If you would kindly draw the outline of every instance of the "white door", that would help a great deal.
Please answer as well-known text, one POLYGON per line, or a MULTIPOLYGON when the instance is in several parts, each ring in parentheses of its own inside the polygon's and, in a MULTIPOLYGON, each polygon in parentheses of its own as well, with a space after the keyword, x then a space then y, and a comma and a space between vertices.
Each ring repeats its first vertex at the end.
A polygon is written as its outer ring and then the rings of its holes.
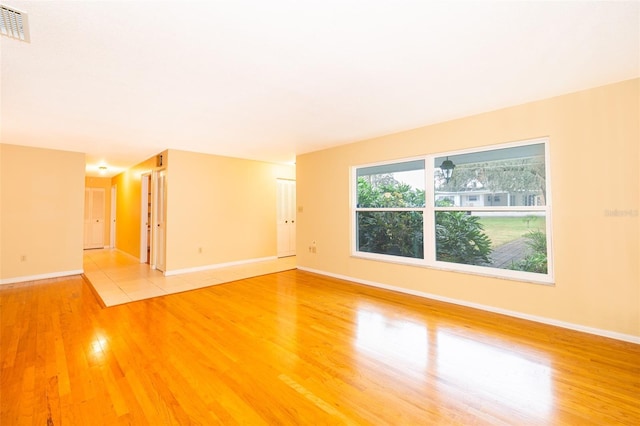
POLYGON ((296 182, 291 180, 277 179, 277 186, 277 256, 280 257, 292 256, 296 254, 296 182))
POLYGON ((150 263, 150 255, 151 233, 152 218, 151 173, 141 175, 141 200, 140 239, 140 263, 150 263))
POLYGON ((85 188, 84 231, 84 249, 104 248, 105 204, 105 192, 104 188, 90 188, 85 188))
POLYGON ((154 227, 152 240, 153 242, 153 256, 155 263, 155 268, 164 272, 166 269, 166 246, 165 242, 166 238, 166 196, 167 186, 166 171, 163 170, 155 172, 154 187, 152 191, 153 197, 153 219, 154 227))
POLYGON ((110 245, 111 249, 116 247, 116 212, 117 188, 116 184, 111 187, 111 212, 110 241, 110 245))

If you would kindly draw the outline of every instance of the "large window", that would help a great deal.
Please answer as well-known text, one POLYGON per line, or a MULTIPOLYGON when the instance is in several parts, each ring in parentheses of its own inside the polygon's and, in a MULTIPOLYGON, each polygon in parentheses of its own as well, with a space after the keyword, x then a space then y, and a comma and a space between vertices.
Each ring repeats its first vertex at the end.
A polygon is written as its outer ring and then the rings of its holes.
POLYGON ((400 262, 493 275, 546 283, 552 282, 550 244, 550 203, 545 139, 525 143, 513 144, 476 150, 446 153, 390 163, 354 167, 354 193, 354 255, 378 260, 400 262))

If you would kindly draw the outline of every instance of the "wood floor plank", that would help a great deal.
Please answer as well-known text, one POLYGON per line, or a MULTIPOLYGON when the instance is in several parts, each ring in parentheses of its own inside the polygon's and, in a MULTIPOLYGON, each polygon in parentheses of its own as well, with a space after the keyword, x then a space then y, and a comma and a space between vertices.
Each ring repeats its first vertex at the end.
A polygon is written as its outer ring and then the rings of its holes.
POLYGON ((49 425, 267 424, 446 424, 537 425, 640 424, 640 346, 490 313, 364 286, 301 271, 293 270, 104 309, 87 283, 79 277, 0 286, 0 425, 44 424, 49 425))

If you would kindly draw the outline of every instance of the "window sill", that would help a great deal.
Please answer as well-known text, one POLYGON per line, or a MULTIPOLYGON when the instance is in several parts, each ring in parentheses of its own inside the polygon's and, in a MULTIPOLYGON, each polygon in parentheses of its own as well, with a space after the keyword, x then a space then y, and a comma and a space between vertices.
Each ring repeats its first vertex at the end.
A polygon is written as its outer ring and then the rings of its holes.
POLYGON ((550 274, 540 274, 529 272, 470 265, 460 264, 438 261, 430 262, 423 259, 416 259, 393 256, 382 255, 371 253, 356 252, 351 254, 351 258, 380 262, 438 270, 500 279, 511 281, 550 286, 554 286, 555 282, 554 277, 550 274))

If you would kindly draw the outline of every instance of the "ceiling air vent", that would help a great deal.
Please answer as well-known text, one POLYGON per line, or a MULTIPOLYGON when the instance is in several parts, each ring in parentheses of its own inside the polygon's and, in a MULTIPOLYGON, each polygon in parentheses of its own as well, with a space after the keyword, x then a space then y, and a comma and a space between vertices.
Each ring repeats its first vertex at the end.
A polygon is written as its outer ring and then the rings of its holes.
POLYGON ((28 20, 27 14, 11 8, 4 5, 0 5, 0 33, 5 36, 29 43, 28 20))

